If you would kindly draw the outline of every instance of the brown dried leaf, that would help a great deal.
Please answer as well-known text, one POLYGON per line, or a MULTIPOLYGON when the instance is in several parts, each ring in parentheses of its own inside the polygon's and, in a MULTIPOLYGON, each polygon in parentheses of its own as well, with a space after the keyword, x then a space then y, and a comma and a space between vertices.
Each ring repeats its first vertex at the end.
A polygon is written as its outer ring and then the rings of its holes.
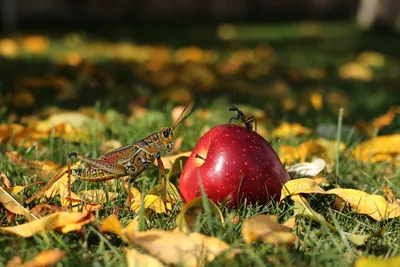
POLYGON ((56 249, 52 249, 52 250, 43 251, 41 252, 34 258, 28 262, 25 263, 21 266, 26 267, 43 267, 50 266, 58 262, 64 258, 66 254, 66 253, 60 250, 56 249))

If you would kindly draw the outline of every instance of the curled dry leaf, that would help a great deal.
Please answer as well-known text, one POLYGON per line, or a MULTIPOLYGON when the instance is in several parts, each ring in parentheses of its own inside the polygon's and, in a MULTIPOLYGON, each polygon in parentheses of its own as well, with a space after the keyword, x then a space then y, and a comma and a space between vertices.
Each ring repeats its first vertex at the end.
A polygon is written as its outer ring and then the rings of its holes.
POLYGON ((281 200, 290 195, 300 203, 304 199, 298 194, 328 194, 337 196, 347 203, 360 214, 365 214, 376 220, 381 220, 400 217, 400 206, 396 203, 391 204, 387 202, 383 196, 377 195, 372 195, 365 192, 353 189, 336 188, 326 191, 321 188, 312 179, 306 178, 288 181, 283 187, 281 193, 281 200))
POLYGON ((255 241, 260 240, 273 244, 278 245, 293 245, 297 237, 295 234, 291 233, 291 228, 283 225, 279 224, 277 216, 273 215, 258 215, 247 220, 243 223, 242 232, 242 236, 246 243, 251 243, 255 241))
POLYGON ((6 189, 9 188, 14 187, 13 183, 9 180, 9 179, 4 173, 0 171, 0 177, 3 182, 4 186, 6 189))
POLYGON ((384 258, 372 257, 366 258, 368 257, 363 257, 356 260, 354 267, 393 267, 400 266, 400 256, 395 256, 397 257, 393 257, 384 259, 384 258))
POLYGON ((135 249, 125 249, 127 265, 129 267, 164 267, 165 265, 163 264, 158 260, 156 258, 146 254, 141 253, 135 249))
POLYGON ((308 178, 301 178, 299 179, 291 180, 284 184, 281 191, 281 199, 279 200, 282 200, 287 197, 287 196, 300 194, 304 193, 309 194, 311 193, 326 194, 326 191, 319 186, 317 182, 312 179, 308 178))
POLYGON ((28 221, 33 221, 38 219, 38 218, 25 208, 16 200, 6 191, 2 188, 0 186, 0 202, 4 207, 6 209, 11 212, 15 214, 23 215, 28 221))
POLYGON ((357 159, 363 162, 367 162, 369 161, 374 162, 386 160, 393 160, 393 157, 400 155, 400 134, 396 134, 392 135, 378 136, 363 142, 354 148, 351 153, 357 159))
POLYGON ((371 195, 365 192, 353 189, 334 188, 326 192, 329 194, 333 194, 339 197, 349 204, 357 212, 361 214, 365 214, 369 216, 378 221, 393 218, 400 217, 400 207, 397 203, 393 204, 388 203, 383 196, 377 195, 371 195))
POLYGON ((291 123, 284 122, 272 132, 272 136, 275 138, 279 138, 286 139, 295 136, 299 136, 306 135, 310 134, 312 130, 297 123, 289 124, 291 123))
MULTIPOLYGON (((204 209, 202 197, 198 197, 184 204, 181 211, 176 218, 176 222, 177 228, 184 232, 190 232, 195 231, 196 227, 196 223, 198 220, 198 218, 204 215, 205 209, 204 209)), ((221 211, 217 205, 213 202, 207 199, 209 206, 211 210, 212 216, 216 217, 220 220, 223 225, 224 219, 221 211)))
POLYGON ((41 252, 34 258, 28 262, 22 264, 22 259, 17 256, 10 261, 8 262, 7 267, 43 267, 50 266, 58 262, 64 258, 66 254, 66 253, 60 250, 56 249, 52 249, 52 250, 43 251, 41 252))
POLYGON ((164 202, 164 201, 161 196, 148 194, 149 195, 144 196, 143 201, 142 199, 142 195, 140 191, 133 187, 132 186, 129 190, 130 198, 132 202, 130 207, 134 212, 138 213, 140 210, 142 204, 144 210, 149 209, 150 209, 157 213, 167 213, 172 210, 172 206, 170 201, 164 202))
POLYGON ((7 234, 14 234, 26 238, 30 237, 44 231, 59 230, 63 233, 67 233, 74 230, 81 229, 82 226, 94 220, 93 214, 86 212, 57 212, 44 217, 34 221, 16 226, 4 227, 0 227, 0 233, 7 234))
POLYGON ((135 245, 139 246, 150 254, 167 264, 177 265, 183 262, 185 266, 204 266, 205 263, 213 261, 218 255, 226 251, 230 248, 228 244, 221 240, 215 237, 206 236, 199 233, 194 233, 188 234, 177 231, 167 231, 152 229, 152 230, 141 232, 136 232, 132 239, 135 245))
POLYGON ((295 164, 288 167, 287 171, 291 178, 296 178, 303 177, 301 178, 310 177, 314 177, 318 175, 325 167, 326 166, 326 162, 322 159, 321 158, 317 158, 311 162, 307 162, 295 164))
MULTIPOLYGON (((185 156, 186 157, 188 158, 191 154, 191 151, 188 152, 183 152, 179 154, 175 155, 161 157, 161 159, 163 162, 165 168, 167 169, 171 169, 172 165, 175 163, 178 158, 181 158, 183 161, 185 156)), ((157 166, 157 162, 155 162, 156 167, 157 166)))

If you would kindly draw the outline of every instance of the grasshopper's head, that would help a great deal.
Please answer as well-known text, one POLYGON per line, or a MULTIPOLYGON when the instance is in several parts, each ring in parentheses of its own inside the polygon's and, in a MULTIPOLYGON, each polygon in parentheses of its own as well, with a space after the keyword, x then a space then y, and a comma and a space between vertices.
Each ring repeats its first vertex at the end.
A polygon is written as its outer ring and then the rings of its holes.
POLYGON ((164 128, 159 131, 159 135, 164 146, 168 151, 169 152, 171 152, 173 143, 174 136, 173 133, 173 129, 170 127, 166 127, 168 128, 164 128))

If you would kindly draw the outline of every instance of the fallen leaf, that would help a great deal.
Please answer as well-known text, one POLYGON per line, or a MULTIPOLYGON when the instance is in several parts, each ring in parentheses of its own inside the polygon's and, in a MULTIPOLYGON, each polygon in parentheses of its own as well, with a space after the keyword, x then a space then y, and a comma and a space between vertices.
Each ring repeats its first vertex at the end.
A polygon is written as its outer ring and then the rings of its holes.
MULTIPOLYGON (((337 142, 329 140, 322 138, 312 140, 308 140, 304 142, 298 146, 293 146, 283 145, 279 147, 279 156, 282 162, 287 164, 291 164, 296 161, 305 162, 309 158, 313 157, 318 157, 324 159, 328 164, 332 164, 335 160, 337 148, 337 142)), ((339 153, 342 154, 346 147, 342 141, 339 147, 339 153)))
POLYGON ((368 67, 357 62, 349 62, 351 63, 347 63, 340 67, 339 71, 339 75, 342 79, 347 80, 352 80, 371 81, 373 78, 373 71, 369 68, 368 67))
POLYGON ((2 180, 5 187, 6 188, 10 188, 15 186, 13 184, 9 179, 4 173, 0 171, 0 175, 1 179, 2 180))
POLYGON ((397 202, 396 197, 393 192, 388 186, 384 185, 383 184, 382 189, 386 196, 388 200, 388 202, 392 204, 392 203, 396 203, 397 202))
POLYGON ((363 257, 356 260, 354 267, 396 267, 400 266, 400 256, 396 256, 394 257, 388 258, 368 257, 363 257))
POLYGON ((63 259, 66 255, 66 253, 60 250, 56 249, 51 249, 53 250, 48 250, 40 252, 37 256, 28 262, 25 263, 21 266, 26 267, 43 267, 50 266, 57 263, 58 262, 63 259))
POLYGON ((317 92, 314 92, 310 94, 309 99, 311 104, 316 111, 321 111, 321 110, 323 106, 323 99, 321 94, 317 92))
POLYGON ((316 183, 313 179, 307 178, 301 178, 299 179, 291 180, 285 183, 282 188, 281 192, 281 196, 280 200, 282 200, 288 196, 298 195, 303 193, 306 194, 316 193, 321 194, 327 194, 327 192, 320 187, 317 182, 316 183))
POLYGON ((125 249, 127 265, 129 267, 161 267, 165 266, 160 261, 153 257, 149 255, 141 253, 135 249, 125 249))
POLYGON ((18 44, 14 41, 14 40, 6 38, 8 39, 1 39, 0 42, 0 55, 7 57, 14 57, 17 55, 19 48, 18 44))
MULTIPOLYGON (((182 160, 184 159, 183 157, 188 157, 190 156, 192 152, 190 151, 188 152, 183 152, 179 154, 176 155, 166 156, 161 157, 161 159, 163 162, 165 168, 167 169, 171 169, 172 165, 174 164, 177 159, 182 157, 182 160)), ((158 166, 157 162, 155 162, 155 165, 158 166)))
POLYGON ((400 207, 397 203, 391 204, 386 201, 383 196, 377 195, 371 195, 365 192, 353 189, 334 188, 326 192, 329 194, 333 194, 339 197, 349 204, 358 213, 367 215, 378 221, 393 218, 400 217, 400 207))
POLYGON ((296 217, 294 216, 290 218, 282 224, 282 225, 287 227, 293 230, 295 228, 296 222, 296 217))
POLYGON ((2 203, 5 209, 15 214, 23 215, 28 221, 33 221, 38 219, 37 217, 30 212, 25 208, 9 194, 2 188, 0 186, 0 203, 2 203))
MULTIPOLYGON (((150 209, 157 213, 166 213, 172 210, 171 202, 164 202, 164 201, 161 196, 157 195, 152 195, 148 194, 144 197, 143 202, 143 210, 150 209)), ((130 207, 134 212, 138 213, 140 210, 142 203, 142 195, 140 191, 133 187, 132 186, 129 190, 129 191, 131 195, 131 199, 132 203, 131 203, 130 207)))
POLYGON ((176 231, 175 232, 152 229, 144 232, 136 232, 132 239, 135 245, 139 246, 150 254, 167 264, 177 265, 183 262, 185 266, 204 266, 205 263, 213 261, 218 255, 226 251, 230 248, 228 244, 221 240, 215 237, 206 236, 199 233, 195 233, 187 234, 182 232, 176 231))
POLYGON ((119 221, 117 216, 114 214, 112 214, 103 221, 101 226, 100 229, 101 232, 106 232, 113 233, 119 236, 123 241, 127 243, 132 244, 132 238, 134 238, 136 232, 139 231, 139 216, 135 217, 125 228, 122 228, 122 226, 119 221))
POLYGON ((377 52, 369 51, 364 51, 358 56, 357 61, 363 65, 369 67, 383 67, 385 64, 385 56, 382 54, 377 52))
POLYGON ((397 106, 390 108, 387 113, 378 117, 374 119, 372 123, 371 122, 372 127, 376 128, 381 129, 391 124, 397 114, 400 114, 400 106, 397 106))
POLYGON ((363 162, 367 162, 370 160, 375 162, 383 159, 387 159, 387 157, 375 157, 385 155, 391 156, 395 156, 400 154, 400 134, 390 135, 378 136, 363 142, 355 147, 351 152, 354 157, 359 160, 363 162))
MULTIPOLYGON (((180 212, 176 217, 176 224, 179 229, 184 232, 193 232, 196 228, 196 223, 199 217, 204 216, 205 211, 203 203, 202 197, 198 197, 184 204, 180 212)), ((224 219, 221 211, 217 205, 213 202, 207 199, 213 217, 217 217, 223 225, 224 219)))
POLYGON ((291 124, 286 122, 284 122, 271 133, 274 138, 278 138, 287 139, 294 136, 299 136, 311 134, 312 130, 297 123, 295 123, 291 124))
POLYGON ((245 242, 250 244, 255 241, 260 240, 273 244, 278 245, 293 245, 296 239, 298 237, 291 232, 291 228, 280 224, 279 225, 277 216, 273 215, 258 215, 247 220, 243 223, 242 232, 242 236, 245 242))
POLYGON ((48 37, 40 35, 31 35, 24 37, 21 41, 21 45, 22 49, 26 51, 28 53, 37 54, 41 54, 47 51, 49 47, 50 43, 48 37))
POLYGON ((303 177, 301 178, 312 177, 316 176, 325 168, 326 164, 326 163, 323 159, 317 158, 311 162, 307 162, 295 164, 290 166, 286 169, 291 178, 296 178, 303 177))
POLYGON ((93 214, 86 212, 57 212, 30 222, 23 224, 15 226, 5 227, 0 227, 0 233, 7 234, 14 234, 25 238, 30 237, 39 233, 43 231, 60 230, 64 233, 69 232, 71 228, 68 226, 73 225, 75 230, 76 229, 75 225, 79 225, 81 228, 83 224, 86 224, 94 220, 93 214))

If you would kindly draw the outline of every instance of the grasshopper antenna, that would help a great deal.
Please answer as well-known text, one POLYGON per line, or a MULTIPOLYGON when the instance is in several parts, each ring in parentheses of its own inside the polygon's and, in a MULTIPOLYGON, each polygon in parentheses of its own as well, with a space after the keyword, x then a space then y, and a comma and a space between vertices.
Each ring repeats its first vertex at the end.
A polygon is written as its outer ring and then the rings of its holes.
POLYGON ((182 112, 174 124, 172 128, 173 131, 181 122, 182 122, 189 116, 190 116, 194 109, 181 119, 182 116, 185 112, 194 98, 193 96, 190 101, 187 103, 182 112))

